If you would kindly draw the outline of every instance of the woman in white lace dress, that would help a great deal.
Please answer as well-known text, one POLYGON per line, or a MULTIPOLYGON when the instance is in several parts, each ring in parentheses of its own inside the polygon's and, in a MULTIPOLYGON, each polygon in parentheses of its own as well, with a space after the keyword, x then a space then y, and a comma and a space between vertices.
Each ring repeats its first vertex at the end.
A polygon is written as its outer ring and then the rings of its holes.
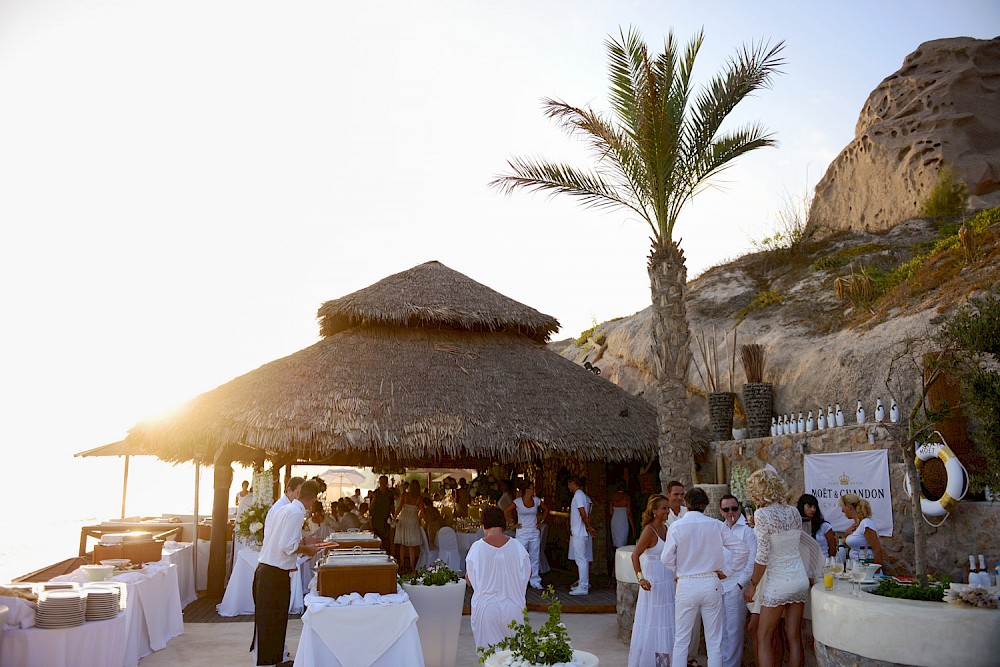
POLYGON ((761 469, 747 479, 747 493, 758 508, 754 515, 758 546, 753 573, 749 584, 744 591, 744 597, 749 603, 753 600, 755 591, 766 571, 767 575, 761 593, 761 607, 756 639, 758 666, 763 667, 774 667, 775 661, 772 640, 780 619, 784 616, 786 634, 789 645, 788 659, 790 667, 803 667, 804 657, 801 629, 805 603, 808 597, 810 584, 799 550, 801 520, 798 510, 786 503, 786 490, 783 482, 775 473, 761 469))

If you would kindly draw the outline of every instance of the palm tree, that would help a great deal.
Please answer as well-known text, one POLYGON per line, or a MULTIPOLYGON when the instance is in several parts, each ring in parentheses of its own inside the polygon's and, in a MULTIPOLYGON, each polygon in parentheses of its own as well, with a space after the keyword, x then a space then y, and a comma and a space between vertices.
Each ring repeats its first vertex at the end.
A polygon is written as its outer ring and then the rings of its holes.
POLYGON ((597 161, 593 169, 581 169, 565 164, 525 158, 509 159, 510 173, 498 176, 491 184, 507 194, 519 189, 577 195, 585 205, 597 208, 623 208, 638 214, 651 228, 651 249, 647 266, 652 297, 654 370, 658 388, 659 453, 662 483, 675 478, 689 485, 692 480, 693 466, 686 379, 691 356, 686 308, 686 264, 680 241, 673 238, 674 227, 684 205, 737 157, 758 148, 777 145, 772 135, 756 122, 723 133, 719 127, 739 102, 756 90, 766 88, 784 61, 779 57, 785 43, 745 45, 710 82, 693 97, 692 70, 704 37, 703 30, 694 36, 682 53, 671 30, 661 53, 653 56, 636 30, 605 42, 609 57, 610 101, 614 112, 610 117, 554 99, 543 100, 544 112, 570 134, 584 139, 597 161))

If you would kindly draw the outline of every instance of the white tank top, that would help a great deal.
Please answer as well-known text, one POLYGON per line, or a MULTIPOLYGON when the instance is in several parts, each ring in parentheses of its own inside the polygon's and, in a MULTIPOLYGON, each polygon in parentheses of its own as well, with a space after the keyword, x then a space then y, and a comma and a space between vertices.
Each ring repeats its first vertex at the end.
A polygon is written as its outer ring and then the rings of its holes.
POLYGON ((529 508, 525 506, 522 496, 514 500, 517 511, 518 523, 522 524, 518 531, 525 532, 538 532, 537 522, 537 518, 540 502, 539 497, 533 497, 533 506, 529 508))

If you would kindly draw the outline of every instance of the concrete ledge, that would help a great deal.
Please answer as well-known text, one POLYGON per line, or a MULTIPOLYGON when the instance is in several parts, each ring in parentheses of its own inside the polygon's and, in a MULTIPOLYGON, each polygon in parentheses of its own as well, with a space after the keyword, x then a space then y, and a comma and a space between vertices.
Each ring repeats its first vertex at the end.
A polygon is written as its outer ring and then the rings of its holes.
POLYGON ((936 667, 943 665, 962 665, 966 667, 991 667, 996 665, 1000 649, 1000 610, 988 610, 952 604, 894 599, 863 593, 861 598, 851 597, 849 582, 839 582, 837 590, 827 591, 819 583, 811 591, 813 633, 817 643, 837 651, 816 651, 821 665, 859 664, 859 661, 843 662, 836 660, 824 663, 823 658, 842 653, 891 664, 936 667))

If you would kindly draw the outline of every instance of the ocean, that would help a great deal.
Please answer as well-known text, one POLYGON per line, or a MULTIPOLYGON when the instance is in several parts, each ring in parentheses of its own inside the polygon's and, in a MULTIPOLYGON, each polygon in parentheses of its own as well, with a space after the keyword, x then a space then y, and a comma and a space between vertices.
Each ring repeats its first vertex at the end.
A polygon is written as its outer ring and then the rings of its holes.
MULTIPOLYGON (((40 477, 32 472, 5 480, 3 486, 5 510, 0 513, 0 583, 77 555, 81 527, 120 517, 124 459, 116 457, 64 461, 48 466, 40 477)), ((194 511, 194 466, 185 464, 173 466, 149 457, 131 457, 126 504, 126 516, 159 516, 165 513, 190 514, 194 511)), ((199 514, 210 515, 213 498, 213 477, 211 468, 201 468, 199 514)), ((251 478, 249 471, 236 467, 230 496, 235 496, 242 480, 251 478)))

